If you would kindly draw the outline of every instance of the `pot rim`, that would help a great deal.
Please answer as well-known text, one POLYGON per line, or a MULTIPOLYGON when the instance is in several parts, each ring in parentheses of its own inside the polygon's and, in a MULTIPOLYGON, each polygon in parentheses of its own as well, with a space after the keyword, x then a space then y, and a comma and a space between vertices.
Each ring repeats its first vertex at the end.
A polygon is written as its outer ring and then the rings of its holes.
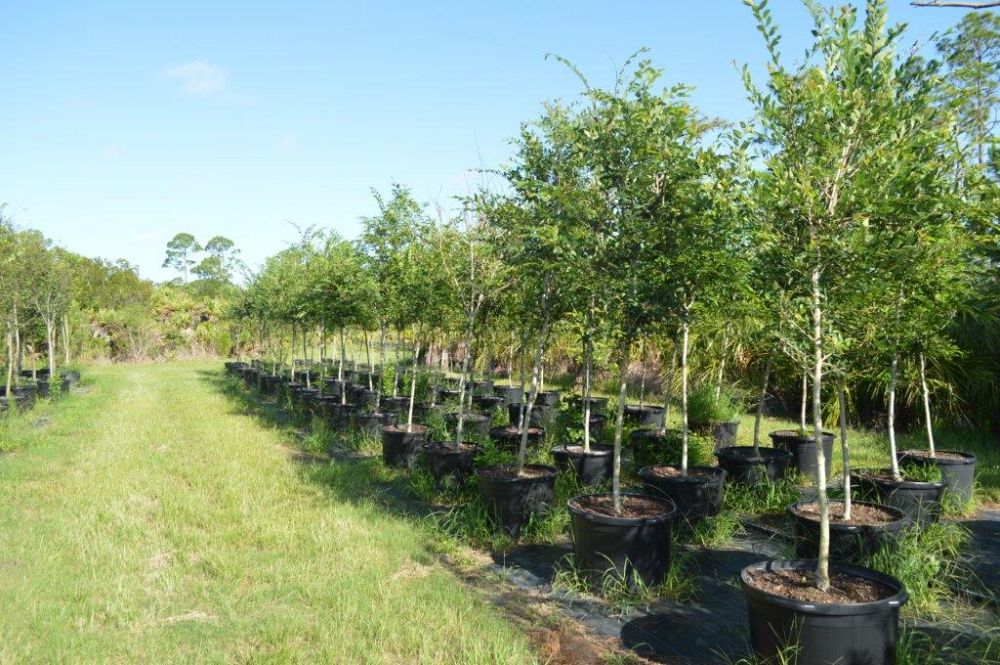
POLYGON ((975 454, 956 450, 937 450, 936 453, 945 453, 962 456, 962 459, 932 457, 921 455, 911 455, 912 452, 919 452, 923 453, 929 451, 917 449, 909 449, 907 450, 897 451, 897 459, 900 460, 906 458, 923 461, 932 461, 941 466, 962 466, 975 464, 977 461, 975 454))
POLYGON ((729 460, 734 460, 739 462, 756 463, 765 463, 782 458, 789 460, 793 457, 791 452, 778 448, 759 446, 758 451, 763 454, 758 458, 748 457, 743 457, 736 454, 727 454, 727 451, 746 450, 752 451, 754 446, 726 446, 715 451, 714 455, 721 460, 724 457, 729 460))
POLYGON ((897 591, 894 595, 883 599, 862 603, 828 603, 820 604, 797 600, 774 594, 753 587, 749 582, 749 572, 755 570, 814 569, 817 560, 803 559, 793 560, 769 560, 752 564, 743 568, 740 574, 740 582, 746 597, 762 601, 774 606, 816 616, 854 616, 878 613, 888 609, 899 609, 909 601, 909 595, 900 581, 892 577, 868 568, 847 564, 831 562, 830 567, 831 572, 847 573, 865 579, 878 582, 897 591))
MULTIPOLYGON (((769 431, 768 435, 773 441, 775 438, 786 439, 797 439, 805 443, 813 443, 815 439, 815 434, 811 431, 805 435, 801 435, 798 430, 786 429, 782 430, 769 431)), ((824 430, 822 433, 824 440, 828 438, 832 440, 836 439, 835 433, 824 430)))
POLYGON ((886 478, 866 476, 866 472, 892 472, 888 469, 880 469, 860 468, 851 470, 852 481, 856 478, 872 482, 885 487, 895 487, 905 489, 933 489, 942 490, 947 486, 947 482, 943 480, 939 481, 928 481, 908 480, 904 478, 899 481, 886 478))
POLYGON ((576 501, 584 497, 603 496, 607 497, 614 496, 610 493, 602 493, 589 495, 585 494, 575 496, 567 501, 567 506, 571 514, 582 518, 589 522, 600 524, 618 526, 631 526, 656 525, 674 520, 678 512, 676 504, 669 497, 658 497, 653 495, 631 492, 621 493, 621 498, 630 497, 637 497, 653 501, 664 506, 665 512, 652 516, 632 518, 597 514, 588 511, 575 505, 576 501))
MULTIPOLYGON (((829 522, 831 530, 850 532, 866 530, 888 531, 895 530, 905 525, 905 516, 902 511, 894 507, 865 501, 852 501, 852 505, 863 505, 878 508, 892 514, 896 518, 891 521, 879 524, 850 524, 829 522), (895 529, 889 527, 896 527, 895 529)), ((795 510, 798 506, 816 503, 816 500, 801 500, 786 507, 786 513, 794 519, 801 520, 819 525, 819 519, 797 513, 795 510)), ((835 503, 844 503, 839 500, 835 503)))
POLYGON ((717 482, 723 482, 728 474, 725 469, 715 466, 697 465, 688 467, 689 474, 693 470, 710 473, 712 477, 680 476, 661 476, 653 473, 652 469, 657 466, 663 466, 675 468, 679 468, 679 465, 649 465, 639 469, 638 474, 643 480, 650 480, 661 481, 669 483, 686 484, 694 484, 705 485, 717 482))
POLYGON ((511 464, 494 464, 476 469, 475 472, 477 479, 487 482, 497 484, 519 484, 543 481, 553 478, 558 474, 558 469, 550 465, 536 464, 526 464, 524 468, 543 469, 546 471, 546 475, 539 475, 528 477, 512 477, 504 478, 486 477, 482 474, 488 470, 499 468, 509 468, 515 465, 511 464))
POLYGON ((591 443, 589 451, 582 451, 583 443, 577 444, 560 444, 552 448, 550 452, 555 453, 558 451, 564 453, 569 456, 584 457, 605 457, 614 453, 614 447, 612 444, 598 443, 591 443), (570 451, 566 449, 571 446, 582 448, 576 451, 570 451))
POLYGON ((469 446, 473 449, 455 449, 450 447, 452 442, 447 442, 436 441, 424 443, 421 448, 422 453, 434 456, 449 456, 474 455, 479 452, 480 446, 474 442, 468 441, 463 441, 460 445, 469 446))

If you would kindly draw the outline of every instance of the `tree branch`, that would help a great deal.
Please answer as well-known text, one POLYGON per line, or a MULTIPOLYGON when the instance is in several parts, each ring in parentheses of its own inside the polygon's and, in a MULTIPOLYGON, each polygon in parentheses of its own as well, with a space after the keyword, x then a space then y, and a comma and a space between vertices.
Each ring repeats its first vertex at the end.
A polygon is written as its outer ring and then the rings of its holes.
POLYGON ((996 7, 1000 7, 1000 0, 992 0, 980 2, 948 1, 950 0, 930 0, 921 2, 915 1, 910 4, 915 7, 949 7, 958 8, 981 9, 996 7))

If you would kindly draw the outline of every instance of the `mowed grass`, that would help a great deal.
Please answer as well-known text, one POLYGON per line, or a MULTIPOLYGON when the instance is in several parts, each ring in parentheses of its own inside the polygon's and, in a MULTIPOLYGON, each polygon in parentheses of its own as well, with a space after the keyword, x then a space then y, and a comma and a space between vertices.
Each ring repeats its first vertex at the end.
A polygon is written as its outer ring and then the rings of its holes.
POLYGON ((219 363, 172 363, 161 365, 125 365, 88 369, 91 391, 47 404, 0 427, 0 474, 0 663, 513 663, 534 661, 527 638, 475 591, 464 586, 428 553, 429 528, 363 501, 338 498, 338 489, 311 482, 288 457, 286 434, 240 414, 205 376, 222 370, 219 363))

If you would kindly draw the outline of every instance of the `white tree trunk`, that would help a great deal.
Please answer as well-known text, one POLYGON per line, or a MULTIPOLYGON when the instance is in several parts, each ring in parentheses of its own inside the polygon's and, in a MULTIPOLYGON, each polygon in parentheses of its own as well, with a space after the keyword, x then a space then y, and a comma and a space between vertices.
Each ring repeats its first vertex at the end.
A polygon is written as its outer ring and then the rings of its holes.
POLYGON ((823 428, 822 423, 821 385, 823 369, 822 318, 822 295, 820 287, 820 274, 818 268, 814 268, 811 276, 812 294, 813 344, 814 357, 812 394, 813 424, 816 448, 817 486, 817 498, 820 516, 820 532, 817 573, 819 590, 827 592, 830 586, 829 573, 829 555, 830 535, 829 504, 827 490, 826 460, 822 443, 823 428))
POLYGON ((624 410, 626 398, 630 342, 624 335, 619 348, 619 385, 617 410, 614 439, 613 466, 613 477, 612 492, 615 512, 620 513, 622 508, 621 487, 621 451, 623 435, 624 410))
POLYGON ((686 315, 682 325, 681 360, 681 427, 682 445, 681 468, 682 477, 688 474, 688 449, 689 445, 688 416, 688 355, 689 333, 689 325, 686 315))
POLYGON ((840 434, 843 464, 844 486, 844 506, 843 521, 850 521, 851 517, 852 500, 851 495, 851 481, 850 477, 851 469, 850 464, 847 421, 847 412, 846 391, 844 379, 842 376, 838 384, 839 416, 840 434))
POLYGON ((755 457, 759 458, 760 438, 760 432, 767 394, 769 379, 773 363, 773 358, 769 356, 765 365, 759 401, 757 407, 754 426, 753 443, 755 457))
POLYGON ((926 428, 929 451, 933 458, 936 454, 931 412, 929 388, 926 377, 926 362, 924 353, 922 351, 919 355, 920 375, 926 428))
POLYGON ((896 455, 897 451, 895 433, 895 398, 898 370, 898 353, 893 355, 890 370, 890 379, 888 397, 888 413, 887 417, 888 421, 887 425, 890 450, 890 462, 893 478, 899 480, 900 476, 898 461, 896 455))

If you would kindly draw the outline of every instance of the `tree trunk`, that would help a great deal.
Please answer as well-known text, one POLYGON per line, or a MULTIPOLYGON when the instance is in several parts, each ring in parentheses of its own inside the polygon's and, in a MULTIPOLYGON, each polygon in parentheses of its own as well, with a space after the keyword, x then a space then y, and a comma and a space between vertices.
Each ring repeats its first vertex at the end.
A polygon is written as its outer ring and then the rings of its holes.
POLYGON ((647 359, 646 354, 645 341, 644 339, 640 342, 641 346, 640 355, 641 359, 640 368, 640 385, 639 406, 640 412, 644 405, 644 398, 646 378, 646 361, 647 359))
POLYGON ((812 289, 813 348, 814 354, 812 397, 813 425, 816 447, 817 487, 817 500, 820 516, 820 531, 817 573, 819 590, 827 592, 830 586, 829 573, 829 553, 830 537, 829 504, 827 490, 826 462, 822 440, 823 431, 822 420, 821 387, 823 368, 822 322, 822 295, 820 287, 820 273, 818 268, 813 268, 811 277, 812 289))
POLYGON ((622 509, 621 484, 621 453, 625 405, 627 389, 627 377, 629 362, 630 339, 627 334, 623 334, 618 351, 619 355, 619 375, 618 398, 614 439, 612 493, 615 513, 620 514, 622 509))
POLYGON ((550 277, 546 276, 546 284, 542 299, 542 313, 543 319, 533 364, 530 396, 522 413, 521 434, 516 470, 519 477, 522 473, 526 462, 527 447, 529 435, 531 414, 540 389, 542 368, 542 360, 548 333, 550 306, 550 296, 548 288, 550 277))
POLYGON ((890 379, 888 395, 888 405, 887 426, 890 451, 890 461, 893 478, 897 480, 901 478, 896 454, 897 450, 896 446, 895 429, 895 398, 898 370, 898 352, 892 356, 890 371, 890 379))
POLYGON ((47 337, 48 364, 49 372, 49 382, 50 388, 55 385, 58 378, 58 373, 56 365, 56 348, 57 336, 56 321, 54 317, 50 318, 46 317, 45 322, 47 337))
POLYGON ((689 333, 689 324, 686 314, 682 324, 681 357, 681 426, 682 446, 681 469, 682 476, 686 476, 688 471, 688 450, 689 442, 688 419, 688 355, 689 333))
POLYGON ((588 332, 584 337, 584 410, 583 414, 584 440, 584 452, 590 452, 591 434, 590 428, 591 408, 590 397, 591 399, 591 371, 593 354, 592 351, 592 343, 588 332))
POLYGON ((380 330, 380 361, 378 385, 376 391, 375 413, 381 413, 381 403, 382 393, 384 386, 384 374, 386 366, 386 349, 387 329, 384 324, 380 330))
POLYGON ((670 404, 672 397, 672 386, 673 386, 677 357, 677 345, 674 341, 671 356, 670 365, 664 388, 664 410, 660 427, 660 435, 665 436, 667 427, 670 409, 670 404))
POLYGON ((800 432, 804 435, 807 430, 806 427, 807 405, 808 401, 808 370, 804 370, 802 379, 801 396, 800 421, 800 432))
POLYGON ((773 359, 770 355, 765 364, 759 402, 758 403, 755 418, 753 440, 753 444, 755 457, 759 457, 760 439, 760 432, 767 394, 768 384, 773 363, 773 359))
POLYGON ((721 347, 721 354, 720 363, 717 374, 715 394, 716 399, 720 399, 726 359, 726 348, 728 344, 728 329, 724 329, 721 347))
POLYGON ((374 391, 373 379, 374 369, 371 364, 371 359, 369 335, 367 330, 363 330, 365 349, 366 356, 366 360, 369 369, 368 374, 368 387, 369 391, 374 391))
POLYGON ((14 362, 14 338, 12 330, 9 326, 6 337, 7 347, 7 362, 5 382, 5 396, 8 401, 8 409, 12 406, 11 401, 13 380, 14 362))
POLYGON ((346 405, 347 401, 347 387, 344 381, 344 367, 346 360, 346 348, 344 327, 340 326, 341 352, 341 358, 338 370, 338 381, 340 382, 341 398, 341 406, 346 405))
POLYGON ((852 504, 850 471, 851 472, 849 453, 847 418, 846 390, 844 377, 841 375, 838 387, 839 419, 841 446, 842 451, 844 483, 844 504, 843 521, 850 521, 852 504))
POLYGON ((412 368, 407 425, 407 433, 412 432, 414 407, 417 379, 417 363, 420 351, 419 332, 418 334, 414 349, 414 355, 412 364, 412 368))
POLYGON ((69 320, 68 315, 64 315, 62 320, 63 324, 63 334, 64 356, 64 365, 68 365, 71 361, 70 336, 69 320))
POLYGON ((931 412, 929 389, 926 377, 926 365, 925 356, 922 351, 919 355, 920 375, 926 428, 929 451, 932 457, 936 456, 936 453, 931 412))

